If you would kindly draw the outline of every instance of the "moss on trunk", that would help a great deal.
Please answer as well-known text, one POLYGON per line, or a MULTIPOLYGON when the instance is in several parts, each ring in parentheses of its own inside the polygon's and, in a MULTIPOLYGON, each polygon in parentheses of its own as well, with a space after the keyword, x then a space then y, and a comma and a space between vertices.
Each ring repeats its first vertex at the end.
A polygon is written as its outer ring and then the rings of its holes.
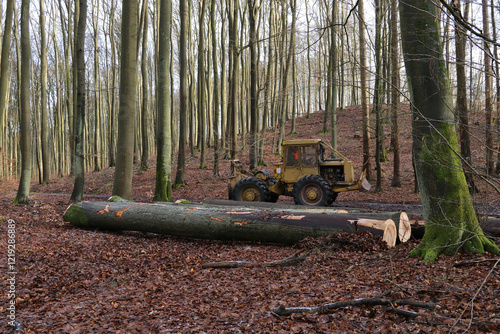
POLYGON ((426 227, 425 234, 420 244, 411 252, 409 256, 421 256, 426 262, 434 261, 440 253, 451 255, 458 251, 482 253, 486 251, 496 254, 500 254, 498 247, 490 240, 485 237, 477 220, 458 152, 458 146, 454 115, 451 109, 453 103, 446 65, 444 61, 439 22, 435 18, 439 16, 439 10, 433 2, 425 0, 400 0, 400 15, 402 43, 409 89, 412 103, 413 123, 413 146, 415 161, 416 180, 420 190, 426 227))
POLYGON ((434 261, 439 254, 453 255, 458 251, 481 253, 486 251, 496 254, 500 253, 494 242, 485 237, 477 219, 468 189, 466 179, 462 169, 461 161, 457 154, 458 144, 454 124, 441 123, 439 130, 423 136, 421 149, 417 156, 417 176, 420 187, 424 216, 426 223, 426 232, 421 242, 414 250, 410 252, 410 256, 420 256, 426 261, 434 261))

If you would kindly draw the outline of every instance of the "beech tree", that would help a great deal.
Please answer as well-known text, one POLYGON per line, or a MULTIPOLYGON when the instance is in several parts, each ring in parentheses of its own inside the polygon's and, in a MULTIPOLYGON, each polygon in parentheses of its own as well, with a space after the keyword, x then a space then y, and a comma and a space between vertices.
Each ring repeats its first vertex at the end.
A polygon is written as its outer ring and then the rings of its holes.
POLYGON ((171 181, 171 114, 170 77, 171 35, 172 13, 172 0, 163 0, 160 2, 159 25, 158 81, 158 112, 157 139, 156 179, 154 201, 171 201, 172 182, 171 181))
POLYGON ((410 256, 420 256, 427 262, 434 261, 440 253, 451 255, 458 251, 481 253, 486 251, 500 255, 500 251, 493 241, 484 236, 475 213, 458 152, 458 143, 455 128, 454 114, 450 108, 452 104, 452 98, 446 65, 444 59, 438 18, 439 9, 434 2, 423 0, 400 0, 400 17, 403 52, 409 88, 413 118, 413 147, 417 180, 419 187, 426 225, 425 234, 419 245, 410 252, 410 256))
POLYGON ((366 50, 365 25, 364 16, 364 0, 359 0, 358 5, 358 9, 359 47, 360 79, 362 118, 362 129, 363 151, 363 169, 366 170, 366 178, 370 180, 371 173, 370 150, 370 133, 369 129, 370 125, 369 118, 370 115, 368 103, 368 96, 367 92, 368 88, 367 77, 368 71, 367 67, 366 50))
POLYGON ((21 136, 20 140, 21 152, 21 180, 20 180, 17 194, 14 203, 24 204, 28 204, 29 200, 29 194, 32 169, 32 144, 31 121, 30 87, 31 69, 31 51, 29 27, 30 13, 30 0, 23 0, 21 6, 21 61, 20 68, 21 72, 20 95, 20 130, 21 136))
POLYGON ((76 32, 75 36, 76 72, 76 82, 77 82, 75 95, 77 99, 75 119, 75 144, 74 151, 75 161, 74 168, 75 179, 73 191, 71 197, 71 201, 79 201, 83 199, 85 163, 84 156, 84 131, 85 113, 86 99, 85 76, 85 63, 84 59, 85 37, 87 10, 87 0, 79 0, 79 17, 78 21, 75 25, 76 32))
POLYGON ((117 145, 116 164, 113 188, 113 194, 126 199, 132 199, 132 182, 133 168, 135 121, 136 117, 137 87, 137 49, 138 27, 138 0, 123 1, 122 17, 121 42, 120 90, 118 124, 118 134, 117 145))
POLYGON ((180 28, 179 43, 179 113, 180 111, 179 120, 179 141, 177 167, 176 175, 174 183, 174 187, 180 187, 185 185, 186 183, 184 179, 186 159, 185 153, 187 136, 188 96, 187 83, 188 85, 187 57, 186 42, 187 38, 188 14, 185 1, 179 1, 180 28))
MULTIPOLYGON (((11 42, 12 23, 13 19, 14 5, 15 5, 14 1, 8 1, 5 16, 4 33, 3 33, 1 54, 0 75, 0 134, 4 128, 4 115, 6 114, 6 110, 8 95, 8 83, 9 73, 11 42)), ((6 145, 3 142, 4 137, 2 133, 0 136, 0 148, 4 149, 3 145, 6 145)))

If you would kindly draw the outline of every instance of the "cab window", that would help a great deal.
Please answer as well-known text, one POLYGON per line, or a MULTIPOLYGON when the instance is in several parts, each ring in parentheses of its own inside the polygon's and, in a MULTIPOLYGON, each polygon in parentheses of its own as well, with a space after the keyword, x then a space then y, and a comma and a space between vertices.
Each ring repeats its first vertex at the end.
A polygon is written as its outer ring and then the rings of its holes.
POLYGON ((286 166, 298 166, 299 164, 299 147, 297 146, 287 146, 286 149, 286 166))
POLYGON ((316 150, 314 146, 305 146, 301 148, 301 165, 310 167, 311 166, 315 166, 316 164, 316 150))

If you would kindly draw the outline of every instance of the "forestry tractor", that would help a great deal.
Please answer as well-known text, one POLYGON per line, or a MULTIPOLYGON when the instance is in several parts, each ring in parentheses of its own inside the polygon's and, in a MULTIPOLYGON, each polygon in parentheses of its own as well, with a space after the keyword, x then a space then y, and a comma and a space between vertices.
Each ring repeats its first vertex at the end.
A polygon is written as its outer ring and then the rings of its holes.
POLYGON ((354 178, 353 162, 349 160, 329 145, 320 139, 307 139, 303 140, 292 140, 284 141, 282 145, 281 162, 274 166, 274 176, 266 170, 257 171, 252 175, 243 171, 242 164, 239 160, 232 160, 229 181, 229 199, 240 201, 269 202, 276 202, 280 195, 292 196, 296 204, 315 206, 326 206, 334 202, 339 192, 356 190, 367 191, 371 190, 371 185, 366 179, 364 170, 359 179, 354 178), (326 155, 329 150, 333 155, 326 155))

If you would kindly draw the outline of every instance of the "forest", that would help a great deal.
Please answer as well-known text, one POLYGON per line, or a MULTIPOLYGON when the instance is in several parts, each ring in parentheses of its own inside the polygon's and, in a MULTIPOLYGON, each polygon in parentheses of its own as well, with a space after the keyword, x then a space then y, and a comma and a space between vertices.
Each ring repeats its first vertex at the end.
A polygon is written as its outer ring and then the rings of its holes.
MULTIPOLYGON (((359 332, 378 329, 386 332, 445 331, 494 332, 500 328, 498 257, 500 241, 483 232, 484 223, 500 218, 500 78, 497 35, 500 6, 495 1, 395 0, 352 1, 298 0, 195 1, 157 0, 0 0, 0 104, 0 201, 1 249, 7 257, 3 279, 11 284, 1 292, 6 332, 153 332, 291 332, 298 333, 359 332), (353 160, 357 175, 364 172, 374 187, 369 193, 343 192, 331 208, 376 215, 385 211, 410 211, 426 225, 423 237, 389 249, 378 236, 367 233, 341 234, 326 238, 306 239, 290 247, 246 241, 199 240, 144 232, 79 229, 62 219, 67 206, 87 199, 104 201, 110 197, 139 202, 185 202, 187 212, 205 198, 226 199, 230 160, 239 159, 250 172, 278 164, 283 140, 318 137, 353 160), (247 260, 241 269, 205 268, 207 262, 247 260), (295 254, 304 254, 296 264, 281 266, 280 259, 296 259, 295 254)), ((281 195, 278 204, 289 205, 291 199, 281 195)))

